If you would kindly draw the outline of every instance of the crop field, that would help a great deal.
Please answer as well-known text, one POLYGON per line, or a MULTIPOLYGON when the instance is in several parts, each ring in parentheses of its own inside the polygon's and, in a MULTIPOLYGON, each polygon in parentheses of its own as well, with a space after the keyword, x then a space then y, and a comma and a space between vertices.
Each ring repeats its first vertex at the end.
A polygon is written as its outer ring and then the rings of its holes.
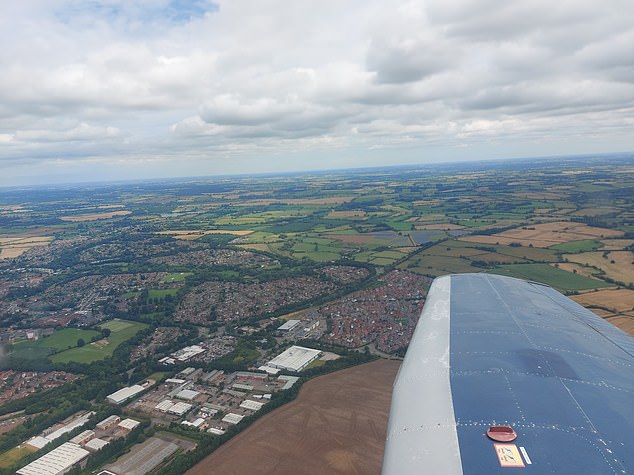
POLYGON ((218 229, 213 230, 171 230, 161 231, 157 234, 166 235, 170 235, 177 239, 188 240, 196 240, 202 237, 207 235, 220 234, 229 234, 237 236, 243 236, 251 234, 254 231, 248 230, 240 230, 218 229))
POLYGON ((607 250, 625 250, 634 244, 634 240, 630 239, 606 239, 602 241, 603 246, 600 250, 604 251, 607 250))
POLYGON ((117 211, 106 212, 96 213, 92 213, 73 215, 61 216, 60 219, 64 221, 75 222, 93 221, 113 218, 114 217, 119 217, 129 215, 133 212, 126 210, 119 210, 117 211))
POLYGON ((547 264, 514 264, 510 265, 499 266, 490 271, 493 273, 544 283, 562 291, 571 291, 595 289, 609 286, 611 285, 599 280, 572 273, 566 271, 547 264))
POLYGON ((228 216, 219 218, 215 220, 215 224, 220 225, 234 225, 238 226, 247 225, 262 224, 277 220, 302 217, 308 216, 304 210, 284 210, 282 211, 271 211, 248 213, 235 216, 228 216))
POLYGON ((572 241, 555 245, 550 247, 550 249, 563 252, 572 253, 586 252, 593 251, 603 246, 603 243, 598 241, 592 240, 581 240, 579 241, 572 241))
POLYGON ((8 259, 18 257, 31 248, 41 246, 46 246, 53 240, 53 236, 6 236, 0 237, 0 259, 8 259))
POLYGON ((563 256, 571 262, 575 262, 582 265, 593 267, 604 272, 606 276, 614 280, 630 284, 634 284, 634 254, 630 251, 611 251, 605 255, 601 252, 590 252, 579 254, 567 254, 563 256))
POLYGON ((514 243, 518 243, 527 247, 531 246, 540 248, 544 248, 572 241, 591 240, 605 238, 620 237, 624 234, 620 231, 593 227, 580 223, 557 221, 559 222, 546 223, 520 227, 492 235, 475 235, 462 238, 467 241, 489 244, 493 244, 497 243, 507 245, 514 243))
POLYGON ((266 415, 216 450, 187 472, 186 475, 199 475, 211 473, 237 474, 257 472, 263 474, 291 475, 348 474, 379 474, 382 462, 392 385, 399 366, 397 361, 380 360, 313 379, 303 386, 297 399, 266 415))
POLYGON ((107 322, 100 325, 100 328, 107 328, 111 330, 111 334, 107 339, 103 339, 95 342, 89 343, 82 347, 78 347, 58 353, 50 357, 51 361, 62 363, 72 362, 85 363, 89 363, 100 360, 112 355, 115 349, 122 343, 130 339, 140 331, 148 326, 146 324, 123 320, 116 319, 107 322))
POLYGON ((634 290, 624 289, 606 289, 593 292, 588 292, 570 297, 577 302, 587 307, 596 307, 608 309, 613 312, 623 312, 634 311, 634 290))
POLYGON ((630 335, 634 336, 634 316, 615 316, 613 317, 607 317, 606 320, 608 321, 630 335))

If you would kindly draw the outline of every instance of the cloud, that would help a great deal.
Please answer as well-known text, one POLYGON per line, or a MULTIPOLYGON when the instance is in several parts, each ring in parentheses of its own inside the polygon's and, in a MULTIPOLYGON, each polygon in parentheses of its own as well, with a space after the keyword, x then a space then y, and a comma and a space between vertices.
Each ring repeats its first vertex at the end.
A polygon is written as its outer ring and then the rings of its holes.
POLYGON ((71 163, 112 163, 113 170, 123 161, 142 164, 153 156, 168 175, 176 170, 189 174, 228 170, 239 155, 252 165, 267 150, 270 169, 298 161, 281 157, 286 153, 330 163, 322 153, 336 154, 336 166, 364 165, 364 154, 390 147, 385 164, 429 156, 468 158, 455 152, 460 143, 477 155, 516 155, 518 143, 541 144, 527 153, 560 153, 565 137, 576 137, 569 151, 602 146, 607 151, 634 149, 631 117, 634 110, 634 33, 627 0, 572 0, 527 2, 494 0, 322 1, 316 11, 313 3, 272 0, 193 1, 143 0, 132 2, 121 0, 25 0, 0 6, 0 65, 0 168, 5 175, 13 172, 17 160, 37 160, 43 169, 61 156, 71 163))

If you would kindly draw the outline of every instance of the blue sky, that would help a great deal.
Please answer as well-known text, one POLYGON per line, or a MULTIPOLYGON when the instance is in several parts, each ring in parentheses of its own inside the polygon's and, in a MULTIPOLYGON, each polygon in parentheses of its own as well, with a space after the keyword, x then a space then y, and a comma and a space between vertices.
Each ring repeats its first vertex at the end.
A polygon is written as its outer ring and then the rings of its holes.
POLYGON ((25 0, 0 4, 0 156, 0 185, 301 170, 628 151, 634 150, 634 29, 626 0, 501 1, 497 0, 356 1, 310 1, 102 0, 25 0))

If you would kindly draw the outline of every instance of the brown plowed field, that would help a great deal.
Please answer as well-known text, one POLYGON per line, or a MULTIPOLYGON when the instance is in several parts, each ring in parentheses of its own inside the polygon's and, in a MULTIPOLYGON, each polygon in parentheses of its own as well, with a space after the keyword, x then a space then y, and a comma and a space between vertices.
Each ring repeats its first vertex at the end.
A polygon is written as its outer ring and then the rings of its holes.
POLYGON ((221 447, 186 473, 190 475, 225 474, 326 475, 356 474, 371 475, 380 473, 393 382, 400 364, 398 361, 379 360, 374 362, 344 370, 309 381, 302 388, 296 400, 265 416, 221 447))

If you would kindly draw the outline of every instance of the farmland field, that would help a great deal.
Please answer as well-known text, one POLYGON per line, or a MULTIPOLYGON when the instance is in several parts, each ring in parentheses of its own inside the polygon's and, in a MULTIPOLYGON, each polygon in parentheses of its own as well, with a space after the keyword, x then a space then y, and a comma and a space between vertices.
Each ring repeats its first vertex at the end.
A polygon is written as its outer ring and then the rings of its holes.
POLYGON ((620 231, 593 227, 581 223, 563 222, 557 222, 538 224, 530 226, 523 226, 496 234, 483 236, 479 235, 470 236, 462 239, 472 242, 476 242, 488 244, 493 244, 497 243, 507 245, 517 243, 527 247, 531 246, 536 247, 543 248, 573 241, 593 240, 599 238, 607 238, 620 237, 624 234, 620 231))
POLYGON ((609 309, 614 312, 626 312, 634 310, 634 290, 624 289, 606 289, 598 291, 580 294, 572 297, 573 300, 587 307, 601 307, 609 309))
POLYGON ((611 285, 601 281, 565 271, 546 264, 513 264, 511 265, 498 266, 491 271, 493 273, 544 283, 562 291, 568 291, 585 290, 606 287, 611 285))
POLYGON ((557 251, 572 253, 584 252, 593 251, 603 246, 601 242, 593 240, 581 240, 579 241, 572 241, 552 246, 550 248, 557 251))
POLYGON ((590 252, 579 254, 567 254, 562 256, 572 262, 593 267, 604 272, 610 278, 628 284, 634 284, 634 254, 630 251, 610 251, 605 255, 601 252, 590 252))

